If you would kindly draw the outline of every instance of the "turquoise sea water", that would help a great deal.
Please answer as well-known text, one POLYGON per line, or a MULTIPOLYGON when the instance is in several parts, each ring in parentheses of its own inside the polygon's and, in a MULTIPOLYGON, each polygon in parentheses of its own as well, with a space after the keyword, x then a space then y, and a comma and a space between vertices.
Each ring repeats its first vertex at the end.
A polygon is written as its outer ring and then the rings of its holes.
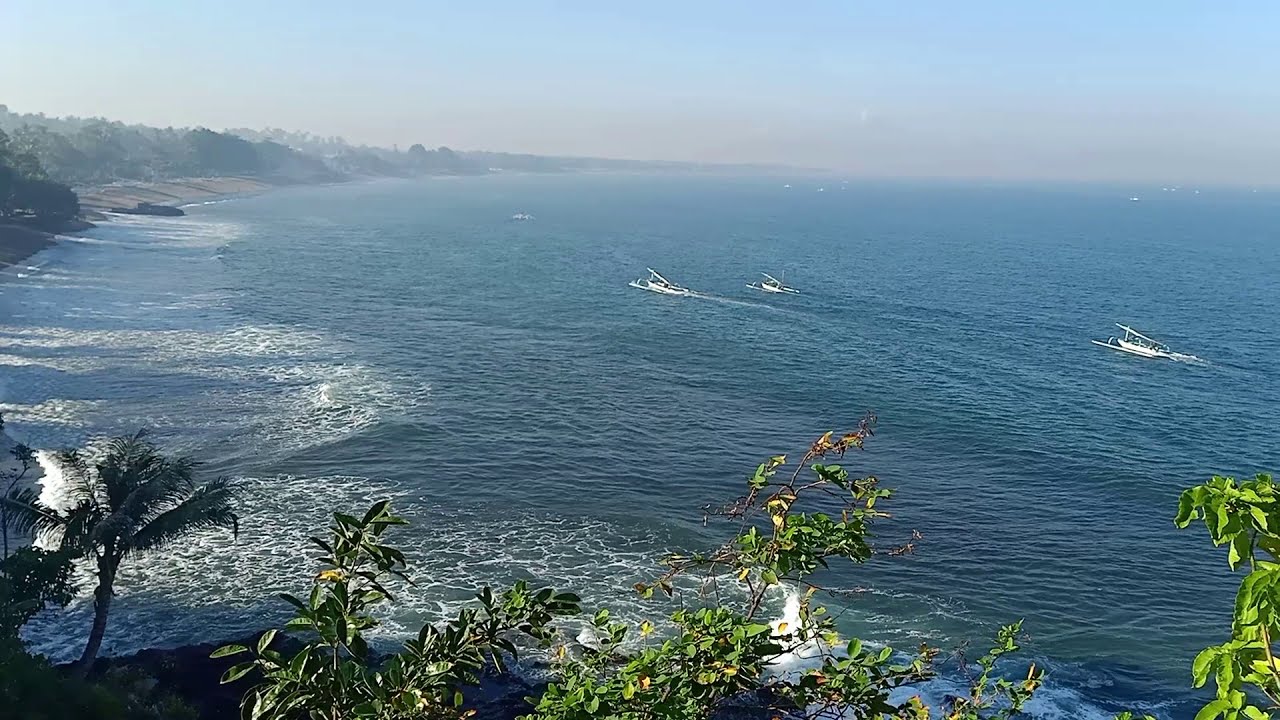
MULTIPOLYGON (((1275 360, 1280 344, 1280 196, 1236 191, 845 183, 826 180, 566 175, 482 177, 299 188, 188 208, 188 218, 138 218, 105 225, 46 253, 0 281, 0 406, 17 437, 44 449, 145 425, 167 446, 208 460, 208 471, 242 477, 248 515, 240 541, 206 537, 135 565, 125 577, 105 647, 115 652, 245 633, 285 614, 271 593, 298 588, 311 572, 304 535, 323 526, 326 512, 390 495, 415 523, 403 536, 418 584, 389 619, 388 637, 448 612, 478 584, 529 577, 577 591, 634 619, 659 614, 624 589, 651 574, 656 554, 713 543, 698 508, 731 499, 749 470, 765 455, 802 450, 816 434, 853 425, 867 408, 880 414, 878 436, 848 464, 898 490, 884 542, 922 532, 917 554, 837 571, 828 582, 863 591, 834 603, 848 632, 898 646, 978 642, 1003 622, 1024 617, 1032 657, 1048 666, 1052 681, 1034 708, 1041 718, 1097 718, 1118 707, 1147 707, 1162 717, 1191 718, 1196 698, 1186 690, 1191 656, 1225 632, 1235 582, 1202 532, 1173 530, 1177 491, 1214 473, 1242 474, 1280 467, 1280 377, 1275 360), (1130 323, 1204 362, 1144 361, 1089 344, 1114 332, 1113 320, 1130 323), (627 287, 648 265, 709 297, 666 297, 627 287), (783 274, 803 295, 774 297, 744 287, 762 271, 783 274)), ((87 618, 85 606, 35 627, 34 642, 52 655, 69 655, 87 618)))

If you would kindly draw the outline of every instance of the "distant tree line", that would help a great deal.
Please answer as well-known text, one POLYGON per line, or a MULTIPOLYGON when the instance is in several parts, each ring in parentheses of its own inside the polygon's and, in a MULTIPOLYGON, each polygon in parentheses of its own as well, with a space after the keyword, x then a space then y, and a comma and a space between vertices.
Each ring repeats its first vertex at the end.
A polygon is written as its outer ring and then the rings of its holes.
POLYGON ((219 132, 205 128, 160 128, 95 118, 61 117, 15 113, 0 104, 0 131, 5 132, 12 152, 30 166, 42 168, 40 173, 20 171, 21 176, 84 187, 122 181, 151 182, 175 178, 244 175, 289 182, 329 182, 357 176, 469 175, 501 170, 527 172, 568 172, 589 170, 666 171, 697 171, 708 167, 696 164, 540 156, 524 154, 456 151, 444 146, 431 150, 417 143, 406 150, 352 145, 339 136, 326 137, 274 128, 259 130, 240 128, 219 132))

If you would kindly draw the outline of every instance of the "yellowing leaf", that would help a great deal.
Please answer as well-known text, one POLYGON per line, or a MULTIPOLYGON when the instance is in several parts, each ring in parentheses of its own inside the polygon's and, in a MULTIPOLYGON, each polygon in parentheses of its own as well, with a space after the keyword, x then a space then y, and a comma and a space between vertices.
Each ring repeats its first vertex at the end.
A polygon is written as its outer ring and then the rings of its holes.
POLYGON ((735 676, 738 672, 737 668, 733 666, 728 666, 723 669, 723 675, 727 677, 731 677, 735 676))
POLYGON ((651 682, 649 676, 641 676, 639 679, 640 688, 645 689, 649 689, 651 682))
POLYGON ((744 566, 738 574, 737 579, 741 581, 745 580, 748 575, 751 569, 744 566))
POLYGON ((773 515, 772 518, 773 525, 780 528, 784 523, 784 517, 781 515, 773 515))
POLYGON ((340 582, 344 579, 344 575, 341 570, 333 569, 329 569, 319 573, 316 579, 323 582, 340 582))
POLYGON ((780 622, 777 627, 777 633, 784 633, 787 629, 789 625, 785 622, 780 622))

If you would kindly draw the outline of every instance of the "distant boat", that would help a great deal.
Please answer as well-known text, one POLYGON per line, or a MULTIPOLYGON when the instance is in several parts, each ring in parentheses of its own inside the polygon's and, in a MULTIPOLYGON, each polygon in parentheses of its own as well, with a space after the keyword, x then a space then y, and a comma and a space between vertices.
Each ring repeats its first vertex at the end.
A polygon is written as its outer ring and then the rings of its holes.
POLYGON ((784 184, 783 188, 791 188, 791 185, 789 184, 784 184))
POLYGON ((511 216, 511 219, 515 221, 529 221, 534 220, 534 216, 530 214, 524 213, 518 213, 511 216))
POLYGON ((1118 351, 1149 358, 1174 358, 1175 355, 1168 346, 1141 333, 1123 324, 1116 323, 1116 326, 1124 330, 1125 334, 1122 338, 1111 337, 1106 341, 1090 340, 1093 344, 1113 349, 1118 351))
POLYGON ((824 192, 825 190, 825 188, 821 187, 816 191, 820 192, 824 192))
POLYGON ((755 283, 748 284, 747 287, 770 293, 781 293, 800 294, 798 290, 787 286, 780 280, 766 273, 761 273, 763 279, 755 283))
POLYGON ((1136 196, 1132 197, 1128 199, 1132 202, 1136 202, 1140 201, 1140 198, 1136 196))
POLYGON ((648 279, 641 278, 629 283, 630 286, 662 294, 675 295, 689 295, 693 292, 672 282, 651 268, 646 268, 650 274, 648 279))

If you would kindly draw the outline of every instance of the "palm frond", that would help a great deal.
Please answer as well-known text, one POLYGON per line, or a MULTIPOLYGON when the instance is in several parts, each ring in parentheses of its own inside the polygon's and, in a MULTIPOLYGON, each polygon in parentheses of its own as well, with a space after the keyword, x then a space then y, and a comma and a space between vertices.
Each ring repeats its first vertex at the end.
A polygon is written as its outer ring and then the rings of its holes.
POLYGON ((113 482, 117 488, 129 488, 129 492, 121 499, 112 501, 109 513, 94 529, 95 541, 105 545, 117 544, 116 539, 123 539, 123 545, 129 545, 128 538, 161 514, 177 506, 191 495, 195 488, 193 477, 197 462, 185 457, 169 460, 151 450, 146 450, 126 460, 126 464, 114 463, 111 472, 119 474, 113 482))
POLYGON ((93 472, 82 452, 74 449, 63 449, 52 454, 51 459, 58 468, 62 482, 56 488, 55 492, 71 506, 77 506, 83 504, 98 504, 96 488, 97 484, 94 479, 93 472))
POLYGON ((145 440, 145 431, 140 430, 133 435, 116 437, 106 441, 101 450, 101 454, 96 463, 97 476, 103 485, 109 507, 116 509, 122 507, 130 494, 141 484, 146 482, 153 466, 162 459, 154 445, 145 440))
POLYGON ((233 491, 229 478, 219 478, 195 488, 178 504, 154 517, 129 538, 125 550, 129 553, 145 552, 163 547, 172 542, 200 530, 215 528, 229 528, 238 536, 238 517, 232 507, 233 491))
POLYGON ((54 530, 64 526, 65 518, 41 502, 39 492, 31 488, 16 489, 5 496, 0 496, 0 503, 5 509, 10 527, 20 533, 35 533, 54 530))
POLYGON ((59 547, 83 555, 97 552, 99 546, 95 539, 94 529, 100 524, 104 516, 99 506, 86 503, 77 506, 66 513, 60 538, 59 547))

